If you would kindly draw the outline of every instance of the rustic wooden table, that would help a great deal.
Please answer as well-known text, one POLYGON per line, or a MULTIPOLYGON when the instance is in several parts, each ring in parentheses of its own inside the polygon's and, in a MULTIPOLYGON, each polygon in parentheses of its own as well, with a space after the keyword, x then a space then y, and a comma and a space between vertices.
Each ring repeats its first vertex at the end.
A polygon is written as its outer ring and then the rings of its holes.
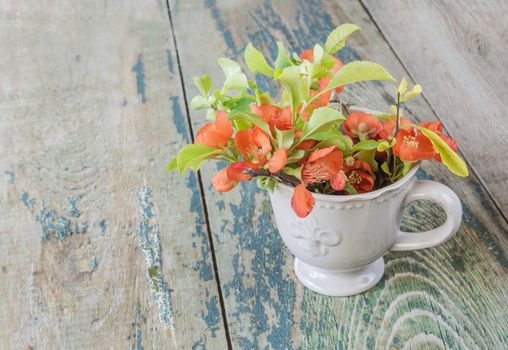
MULTIPOLYGON (((493 1, 291 1, 231 0, 225 1, 127 0, 0 2, 0 176, 0 349, 225 349, 290 348, 323 349, 508 349, 508 126, 505 103, 508 99, 508 53, 506 49, 508 1, 493 1), (350 299, 323 297, 301 287, 292 271, 292 258, 276 232, 267 195, 248 183, 229 193, 215 193, 209 184, 216 165, 206 165, 200 176, 168 174, 164 166, 177 149, 188 142, 204 120, 202 114, 188 110, 188 100, 197 93, 191 77, 209 72, 215 80, 222 76, 215 59, 224 56, 240 59, 249 40, 274 59, 277 39, 287 43, 294 52, 310 47, 315 41, 324 41, 329 30, 348 21, 363 27, 341 53, 342 60, 367 59, 381 63, 398 78, 405 76, 424 84, 424 98, 410 105, 411 117, 417 120, 439 118, 458 142, 472 172, 468 179, 456 178, 439 165, 426 163, 418 176, 443 182, 456 191, 464 204, 464 221, 454 239, 436 248, 412 252, 386 254, 386 275, 375 289, 350 299)), ((385 108, 393 86, 389 84, 362 83, 347 89, 347 99, 371 108, 385 108)), ((422 202, 404 216, 405 229, 431 228, 444 218, 440 209, 422 202)))

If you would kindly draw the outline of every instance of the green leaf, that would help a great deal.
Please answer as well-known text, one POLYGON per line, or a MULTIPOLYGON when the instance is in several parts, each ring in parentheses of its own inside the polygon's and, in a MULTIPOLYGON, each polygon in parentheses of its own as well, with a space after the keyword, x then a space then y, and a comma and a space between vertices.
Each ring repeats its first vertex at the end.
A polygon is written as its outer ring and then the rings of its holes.
POLYGON ((387 120, 387 121, 391 120, 391 115, 386 113, 382 113, 382 114, 373 115, 373 119, 374 118, 382 120, 387 120))
POLYGON ((397 89, 397 93, 401 95, 401 96, 405 94, 407 92, 408 84, 407 80, 404 78, 403 77, 400 83, 398 88, 397 89))
POLYGON ((377 171, 378 167, 378 165, 376 161, 375 160, 376 149, 371 149, 373 150, 362 150, 355 154, 356 158, 369 164, 370 165, 373 172, 377 171))
POLYGON ((345 191, 349 193, 347 194, 353 195, 357 194, 357 191, 356 190, 351 184, 347 183, 346 184, 344 188, 345 191))
POLYGON ((314 47, 313 52, 313 63, 315 64, 319 64, 323 58, 324 50, 322 46, 318 44, 317 43, 314 47))
POLYGON ((246 112, 239 112, 241 113, 234 114, 229 117, 230 121, 240 121, 250 123, 251 125, 255 125, 265 132, 271 139, 273 139, 269 126, 262 118, 252 113, 246 112))
POLYGON ((245 61, 248 67, 252 72, 256 73, 260 73, 268 76, 273 77, 274 72, 272 67, 269 66, 261 52, 254 48, 250 42, 246 47, 244 55, 245 61))
POLYGON ((404 94, 401 98, 401 102, 404 102, 409 100, 421 94, 422 93, 422 89, 421 85, 418 84, 414 85, 414 86, 412 90, 404 94))
POLYGON ((277 185, 277 181, 274 177, 266 176, 261 176, 257 178, 257 186, 261 189, 266 190, 272 193, 277 185))
POLYGON ((194 77, 194 82, 196 86, 204 97, 207 97, 210 91, 212 86, 212 82, 211 78, 207 75, 204 75, 200 77, 194 77))
POLYGON ((224 83, 224 87, 226 90, 241 89, 245 89, 249 88, 248 81, 239 64, 227 58, 219 58, 218 61, 225 75, 226 79, 224 83))
POLYGON ((177 166, 177 157, 174 158, 168 163, 166 169, 168 170, 166 171, 170 171, 174 170, 177 166))
POLYGON ((301 71, 300 73, 301 66, 290 66, 283 69, 278 78, 286 89, 291 103, 291 108, 294 116, 298 107, 303 100, 304 96, 301 77, 301 71))
POLYGON ((289 164, 297 162, 303 158, 305 156, 306 152, 303 150, 296 150, 292 152, 291 153, 287 159, 286 164, 289 164))
POLYGON ((351 139, 343 135, 338 135, 340 136, 336 136, 333 138, 327 139, 317 144, 314 149, 319 149, 328 147, 333 146, 337 146, 342 152, 344 156, 349 156, 352 150, 352 143, 351 139))
POLYGON ((383 152, 394 146, 396 142, 396 140, 394 137, 390 143, 389 142, 385 140, 381 140, 378 142, 377 151, 379 152, 383 152))
POLYGON ((414 162, 408 161, 403 161, 404 167, 403 165, 402 176, 405 176, 411 169, 414 162))
POLYGON ((204 109, 209 108, 210 106, 208 99, 200 95, 197 96, 195 96, 191 101, 191 108, 195 110, 204 109))
POLYGON ((301 172, 302 168, 301 166, 296 168, 289 167, 285 167, 281 170, 288 175, 293 176, 301 180, 301 172))
POLYGON ((393 77, 387 70, 377 63, 366 61, 354 61, 343 66, 339 71, 331 80, 327 87, 318 94, 314 98, 326 92, 341 86, 361 81, 378 80, 396 81, 393 77))
POLYGON ((222 150, 198 144, 188 144, 182 148, 176 158, 177 168, 180 174, 182 174, 187 171, 189 167, 195 171, 199 170, 200 167, 205 160, 210 157, 214 155, 222 153, 222 150))
POLYGON ((378 146, 378 142, 374 140, 363 140, 353 145, 352 149, 353 151, 368 150, 372 150, 377 149, 378 146))
POLYGON ((302 141, 310 138, 313 134, 324 131, 339 123, 341 121, 345 120, 345 118, 338 110, 328 107, 320 107, 314 110, 309 120, 305 125, 301 136, 298 141, 298 145, 302 141))
POLYGON ((256 101, 257 105, 268 104, 273 105, 274 103, 270 96, 268 92, 262 93, 263 92, 259 89, 256 89, 255 91, 256 97, 256 101))
POLYGON ((250 106, 255 100, 254 96, 249 95, 245 95, 245 96, 237 98, 232 98, 231 100, 222 102, 222 105, 227 107, 232 111, 242 111, 246 110, 250 111, 250 106))
POLYGON ((334 128, 322 132, 316 133, 309 137, 308 139, 316 140, 318 141, 322 141, 338 137, 343 136, 339 130, 334 128))
POLYGON ((329 34, 324 47, 326 52, 330 54, 334 54, 343 47, 344 47, 346 39, 354 32, 362 28, 354 24, 344 24, 339 26, 329 34))
POLYGON ((443 164, 453 173, 459 176, 464 177, 469 175, 466 163, 447 145, 447 144, 439 135, 432 131, 426 128, 417 125, 413 125, 430 139, 433 144, 435 149, 440 155, 442 159, 443 164))
POLYGON ((287 150, 291 147, 294 141, 295 135, 295 131, 294 129, 286 130, 278 130, 275 126, 274 130, 275 136, 278 144, 278 148, 284 148, 287 150))
POLYGON ((388 163, 387 162, 383 162, 381 166, 382 171, 388 175, 391 176, 391 171, 388 163))
POLYGON ((287 55, 286 51, 283 45, 279 40, 277 43, 278 50, 278 54, 274 64, 276 70, 283 69, 293 64, 291 62, 287 55))

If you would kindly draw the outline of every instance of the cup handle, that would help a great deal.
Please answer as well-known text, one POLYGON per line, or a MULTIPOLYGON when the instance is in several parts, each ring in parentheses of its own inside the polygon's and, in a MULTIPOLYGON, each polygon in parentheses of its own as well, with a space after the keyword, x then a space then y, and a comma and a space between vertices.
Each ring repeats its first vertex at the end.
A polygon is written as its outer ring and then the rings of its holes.
POLYGON ((441 206, 444 210, 447 216, 445 223, 437 228, 428 231, 420 232, 406 232, 398 230, 394 244, 391 249, 393 251, 400 251, 420 249, 436 246, 446 241, 455 234, 460 226, 462 219, 462 205, 457 195, 448 187, 438 182, 426 180, 417 180, 405 199, 404 206, 408 205, 415 200, 429 200, 441 206))

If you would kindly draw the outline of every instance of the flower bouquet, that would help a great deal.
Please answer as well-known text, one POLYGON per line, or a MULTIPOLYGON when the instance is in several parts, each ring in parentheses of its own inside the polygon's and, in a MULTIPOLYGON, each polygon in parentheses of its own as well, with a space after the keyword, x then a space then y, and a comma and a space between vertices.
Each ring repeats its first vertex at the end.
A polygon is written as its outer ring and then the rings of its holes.
MULTIPOLYGON (((315 228, 320 225, 319 213, 312 219, 317 224, 298 234, 302 218, 308 217, 316 205, 316 197, 325 202, 365 201, 374 198, 370 193, 377 193, 400 182, 423 160, 434 160, 443 164, 452 172, 460 176, 468 176, 467 166, 457 154, 457 143, 450 137, 444 134, 441 122, 433 121, 416 124, 403 117, 403 103, 423 93, 420 85, 409 86, 404 78, 394 90, 394 103, 384 112, 374 112, 355 108, 341 99, 341 93, 348 85, 358 82, 372 80, 396 81, 388 71, 378 64, 367 61, 355 61, 344 64, 335 54, 344 47, 347 37, 361 28, 353 24, 344 24, 331 31, 324 45, 316 44, 313 48, 289 56, 282 43, 278 42, 278 54, 273 64, 269 64, 260 51, 248 43, 244 56, 246 65, 251 72, 269 77, 282 88, 278 99, 261 90, 254 80, 248 79, 239 64, 227 58, 218 59, 225 76, 222 88, 213 90, 211 78, 206 75, 193 79, 201 94, 192 99, 191 108, 206 111, 208 122, 197 133, 193 144, 186 145, 168 165, 168 170, 177 169, 181 174, 189 169, 198 170, 205 160, 210 159, 228 163, 212 179, 213 187, 220 192, 232 190, 238 183, 255 179, 260 188, 270 191, 279 230, 289 248, 298 256, 297 249, 307 247, 302 254, 310 257, 300 259, 325 269, 344 270, 343 265, 315 262, 310 251, 328 255, 331 248, 342 244, 323 245, 328 233, 336 230, 342 223, 331 223, 331 227, 320 231, 315 228), (284 203, 284 208, 280 208, 273 202, 276 192, 285 193, 275 200, 284 203), (299 243, 294 246, 287 241, 294 238, 299 243), (292 228, 286 226, 286 221, 294 221, 292 228), (289 205, 294 213, 287 213, 289 205), (280 215, 288 218, 279 220, 280 215)), ((392 224, 385 244, 379 244, 381 255, 393 246, 397 233, 392 224)), ((410 179, 406 190, 396 206, 401 210, 414 180, 410 179)), ((333 295, 348 295, 360 289, 342 293, 310 287, 320 292, 333 295)), ((346 266, 349 270, 366 266, 360 265, 346 266)), ((327 211, 324 215, 337 217, 336 213, 327 211)), ((327 240, 334 244, 338 239, 327 240)), ((340 231, 356 229, 341 228, 340 231)), ((366 212, 358 215, 372 215, 366 212)))

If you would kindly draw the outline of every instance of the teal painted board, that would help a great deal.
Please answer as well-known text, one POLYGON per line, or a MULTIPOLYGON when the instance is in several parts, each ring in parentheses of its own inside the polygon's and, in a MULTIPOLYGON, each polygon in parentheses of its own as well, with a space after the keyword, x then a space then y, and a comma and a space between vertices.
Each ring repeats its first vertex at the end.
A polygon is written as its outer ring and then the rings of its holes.
MULTIPOLYGON (((303 288, 297 281, 292 271, 292 257, 283 244, 275 228, 270 206, 266 193, 256 189, 253 183, 243 184, 231 192, 219 194, 213 191, 209 181, 221 166, 209 163, 202 168, 203 182, 229 330, 234 348, 377 349, 429 348, 464 349, 490 349, 504 347, 508 328, 503 320, 507 312, 507 224, 474 174, 469 179, 460 179, 448 173, 440 164, 425 164, 418 176, 443 182, 455 190, 464 203, 464 223, 454 239, 439 247, 416 252, 386 254, 386 275, 376 288, 362 295, 343 299, 320 296, 303 288)), ((207 73, 216 81, 223 78, 215 59, 224 56, 242 61, 243 50, 249 40, 273 62, 276 54, 276 41, 280 40, 296 51, 312 47, 315 41, 324 42, 328 33, 337 25, 347 22, 357 23, 363 28, 340 54, 342 60, 367 59, 377 61, 385 66, 398 78, 408 75, 359 2, 285 1, 219 1, 190 2, 170 1, 170 7, 186 93, 189 98, 199 93, 192 83, 192 77, 207 73)), ((374 109, 386 108, 395 86, 381 83, 362 83, 346 89, 345 97, 353 103, 374 109)), ((403 227, 419 230, 435 226, 443 219, 441 210, 427 203, 420 203, 407 211, 403 227)), ((411 117, 419 121, 435 118, 431 107, 421 98, 408 106, 411 117)), ((192 111, 193 133, 206 121, 202 113, 192 111)), ((259 77, 258 84, 275 94, 275 88, 259 77)))
POLYGON ((198 348, 223 349, 226 343, 201 194, 194 174, 183 177, 167 173, 165 166, 172 152, 191 140, 183 96, 166 4, 155 1, 97 1, 58 3, 44 1, 36 3, 1 3, 0 11, 0 157, 0 349, 185 349, 198 348))

